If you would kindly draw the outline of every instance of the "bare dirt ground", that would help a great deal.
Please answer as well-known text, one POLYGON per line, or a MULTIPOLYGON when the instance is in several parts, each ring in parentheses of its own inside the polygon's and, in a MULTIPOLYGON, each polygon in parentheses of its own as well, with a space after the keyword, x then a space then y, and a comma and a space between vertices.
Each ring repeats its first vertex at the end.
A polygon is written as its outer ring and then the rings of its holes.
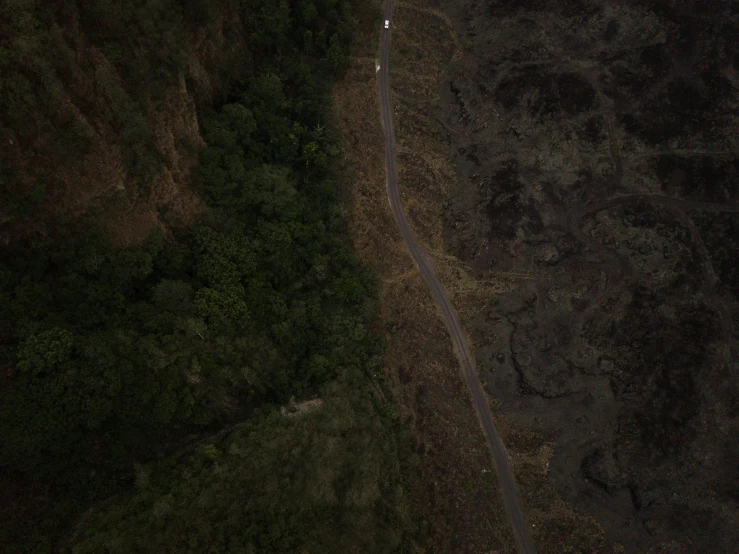
POLYGON ((529 428, 554 445, 546 480, 576 513, 593 515, 605 532, 607 550, 656 553, 735 552, 739 537, 739 444, 737 339, 739 332, 739 9, 737 2, 589 0, 439 0, 439 7, 449 18, 460 38, 447 41, 449 53, 464 48, 438 82, 438 98, 426 116, 446 138, 456 170, 444 220, 443 245, 462 265, 449 264, 469 282, 484 283, 491 275, 526 276, 507 292, 468 308, 469 326, 489 392, 512 424, 529 428))

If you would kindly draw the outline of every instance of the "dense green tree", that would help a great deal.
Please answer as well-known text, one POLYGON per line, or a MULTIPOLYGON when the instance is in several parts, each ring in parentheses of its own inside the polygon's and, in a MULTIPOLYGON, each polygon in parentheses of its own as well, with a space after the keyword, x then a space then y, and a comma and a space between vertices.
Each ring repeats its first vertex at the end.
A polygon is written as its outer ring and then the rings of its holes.
POLYGON ((85 529, 69 552, 76 554, 107 551, 116 552, 284 552, 341 553, 352 551, 383 553, 396 551, 402 540, 396 524, 402 515, 395 506, 402 505, 402 486, 390 468, 399 455, 389 427, 375 405, 371 393, 359 385, 364 381, 359 366, 348 366, 340 378, 322 389, 323 404, 302 415, 287 417, 274 413, 249 421, 222 442, 201 444, 186 460, 168 459, 146 469, 150 477, 134 494, 96 510, 85 523, 85 529))
POLYGON ((53 328, 29 337, 19 345, 17 356, 18 360, 16 366, 19 371, 35 376, 51 373, 61 365, 70 360, 73 349, 73 335, 68 331, 61 329, 53 328))
MULTIPOLYGON (((160 170, 143 106, 182 70, 189 55, 185 30, 214 21, 216 10, 237 5, 249 37, 252 61, 219 104, 199 110, 200 128, 206 143, 193 179, 208 207, 202 221, 166 240, 156 233, 142 246, 113 250, 90 221, 62 222, 53 234, 30 245, 12 244, 0 258, 0 367, 11 367, 10 388, 0 390, 0 466, 9 470, 0 487, 21 473, 48 490, 49 507, 42 517, 17 517, 14 525, 0 525, 0 543, 12 545, 11 552, 55 550, 55 538, 75 514, 111 494, 121 494, 87 526, 73 552, 286 552, 290 551, 347 552, 352 544, 364 551, 388 552, 397 541, 382 523, 392 485, 380 470, 392 447, 381 425, 364 376, 380 349, 368 329, 376 313, 372 279, 359 273, 348 243, 330 168, 336 149, 325 124, 328 77, 345 65, 352 21, 345 1, 92 0, 88 2, 39 3, 15 0, 0 5, 0 18, 12 32, 0 39, 0 136, 6 136, 30 110, 42 109, 44 95, 60 93, 55 75, 74 61, 74 52, 49 47, 64 41, 55 20, 78 20, 87 40, 105 53, 117 70, 96 69, 94 88, 109 110, 129 169, 144 187, 160 170), (182 465, 173 458, 153 462, 168 445, 241 417, 258 405, 264 412, 224 445, 205 445, 182 465), (272 406, 318 392, 328 400, 318 417, 283 418, 272 406), (147 486, 141 467, 155 468, 147 486), (33 76, 38 72, 49 76, 43 83, 33 76)), ((50 147, 60 160, 89 139, 71 124, 61 125, 69 138, 50 147)), ((16 204, 34 205, 27 193, 16 204)))

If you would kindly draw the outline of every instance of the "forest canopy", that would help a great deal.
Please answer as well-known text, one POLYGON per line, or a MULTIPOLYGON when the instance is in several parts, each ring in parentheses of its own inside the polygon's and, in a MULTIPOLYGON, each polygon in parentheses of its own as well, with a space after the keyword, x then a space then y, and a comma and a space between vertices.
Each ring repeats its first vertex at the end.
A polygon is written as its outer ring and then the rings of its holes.
MULTIPOLYGON (((109 97, 122 139, 130 145, 130 167, 144 185, 159 169, 146 144, 151 133, 135 92, 165 87, 182 71, 187 55, 186 31, 209 23, 225 10, 235 10, 247 31, 250 66, 231 81, 220 102, 197 110, 204 147, 192 179, 208 207, 201 221, 168 237, 156 233, 140 246, 115 250, 94 218, 61 222, 48 237, 11 245, 0 256, 0 365, 9 369, 0 389, 0 463, 5 505, 13 505, 0 522, 0 541, 10 553, 67 550, 74 552, 237 552, 348 551, 351 543, 365 551, 389 552, 400 544, 398 505, 403 495, 398 472, 398 427, 392 408, 381 404, 370 380, 383 349, 378 334, 371 330, 377 315, 377 282, 352 256, 331 165, 340 148, 327 120, 328 82, 346 67, 354 21, 349 1, 96 0, 82 3, 39 3, 19 1, 2 3, 0 18, 28 41, 25 57, 20 57, 17 43, 0 45, 2 132, 14 136, 23 111, 44 109, 42 99, 69 70, 70 56, 48 56, 68 17, 77 16, 88 38, 119 66, 125 87, 100 75, 101 92, 109 97), (290 399, 320 394, 326 402, 319 412, 299 418, 284 418, 276 408, 290 399), (176 447, 235 422, 243 423, 225 442, 208 441, 184 457, 173 455, 176 447), (47 74, 46 89, 28 75, 29 62, 47 74), (75 514, 93 510, 70 537, 75 514)), ((0 189, 17 209, 33 210, 33 201, 13 193, 12 174, 0 189)), ((63 125, 56 140, 64 147, 63 125)))

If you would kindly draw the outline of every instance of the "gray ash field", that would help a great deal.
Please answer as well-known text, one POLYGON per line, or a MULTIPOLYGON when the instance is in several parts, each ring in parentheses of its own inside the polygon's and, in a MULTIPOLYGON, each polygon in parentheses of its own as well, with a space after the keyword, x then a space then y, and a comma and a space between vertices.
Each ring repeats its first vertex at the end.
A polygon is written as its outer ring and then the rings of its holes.
POLYGON ((481 310, 474 325, 477 357, 492 395, 511 419, 543 433, 557 444, 550 475, 566 502, 600 521, 611 545, 622 544, 626 552, 735 553, 739 542, 739 371, 737 343, 739 315, 739 2, 534 0, 498 1, 442 2, 468 47, 462 60, 449 68, 437 112, 458 170, 459 185, 447 208, 445 238, 448 248, 482 277, 489 270, 529 272, 545 278, 520 282, 520 288, 481 310))

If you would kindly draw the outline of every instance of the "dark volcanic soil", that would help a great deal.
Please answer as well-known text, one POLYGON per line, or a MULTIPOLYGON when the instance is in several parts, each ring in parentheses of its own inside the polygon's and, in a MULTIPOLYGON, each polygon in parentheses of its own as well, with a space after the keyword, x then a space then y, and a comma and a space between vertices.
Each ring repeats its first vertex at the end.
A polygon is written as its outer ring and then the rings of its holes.
POLYGON ((727 553, 739 552, 739 365, 737 361, 739 317, 739 1, 465 0, 441 6, 455 19, 468 47, 464 60, 452 67, 440 93, 442 101, 437 116, 456 133, 448 135, 461 184, 447 211, 446 241, 450 249, 480 275, 490 269, 549 274, 550 280, 522 282, 517 292, 505 294, 479 314, 475 339, 479 363, 488 374, 489 391, 513 420, 534 427, 557 441, 550 473, 563 497, 576 509, 593 515, 605 529, 611 545, 622 544, 626 552, 727 553))

